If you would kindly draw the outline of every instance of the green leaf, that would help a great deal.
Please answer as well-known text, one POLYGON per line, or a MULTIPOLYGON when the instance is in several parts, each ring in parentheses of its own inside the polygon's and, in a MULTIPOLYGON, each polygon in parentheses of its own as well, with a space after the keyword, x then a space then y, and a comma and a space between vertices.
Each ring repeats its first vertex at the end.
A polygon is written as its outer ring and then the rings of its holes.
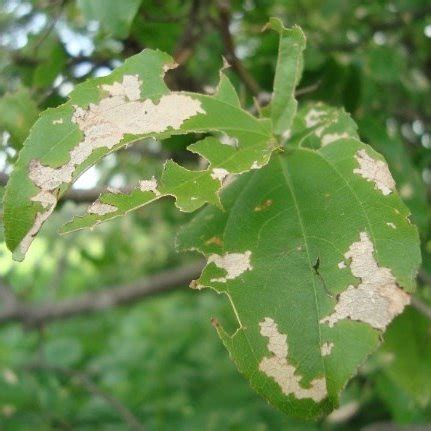
POLYGON ((18 150, 27 136, 31 127, 36 120, 38 115, 38 109, 36 103, 33 101, 29 92, 26 88, 22 88, 13 93, 9 93, 0 98, 0 129, 7 131, 10 135, 11 145, 18 150))
MULTIPOLYGON (((60 75, 66 64, 68 58, 64 48, 60 40, 56 37, 48 37, 43 44, 39 46, 37 50, 38 56, 37 61, 37 65, 34 71, 33 78, 33 86, 39 88, 49 88, 54 82, 58 75, 60 75)), ((28 55, 34 54, 34 49, 28 55)), ((39 40, 36 38, 35 43, 39 40)))
POLYGON ((98 20, 104 28, 115 37, 120 38, 126 38, 129 33, 130 27, 137 12, 143 0, 122 0, 121 2, 116 0, 78 0, 78 5, 87 20, 98 20))
MULTIPOLYGON (((381 335, 394 316, 403 310, 415 285, 414 279, 420 260, 417 230, 408 220, 409 212, 395 190, 395 185, 384 161, 372 148, 351 137, 340 137, 324 144, 325 128, 320 135, 321 146, 313 149, 305 146, 288 147, 283 154, 274 154, 270 162, 264 169, 241 176, 222 195, 223 212, 214 207, 207 207, 181 232, 178 239, 180 248, 199 250, 209 259, 200 279, 193 284, 197 288, 209 287, 228 296, 239 325, 235 333, 231 336, 217 323, 217 330, 232 358, 254 389, 283 411, 301 417, 316 417, 328 412, 338 404, 339 394, 358 367, 377 346, 381 335)), ((319 126, 315 124, 300 135, 313 134, 313 141, 319 126)), ((348 121, 344 113, 338 115, 348 121)))
POLYGON ((284 27, 282 21, 276 18, 271 18, 267 27, 279 32, 280 38, 278 56, 275 74, 272 99, 269 107, 273 124, 273 132, 277 135, 282 135, 288 131, 295 115, 297 107, 297 102, 295 98, 295 89, 301 77, 303 66, 303 52, 305 48, 306 42, 305 36, 300 27, 296 26, 288 29, 284 27))
POLYGON ((388 330, 385 336, 385 341, 380 352, 385 363, 383 371, 390 380, 411 398, 413 399, 416 405, 427 405, 431 400, 431 337, 429 320, 414 309, 410 308, 403 315, 398 317, 388 330))
POLYGON ((4 188, 2 187, 0 187, 0 242, 1 244, 4 240, 4 235, 3 216, 3 204, 4 188))
MULTIPOLYGON (((107 154, 133 142, 148 137, 166 138, 173 135, 205 132, 222 134, 222 138, 234 145, 230 147, 212 137, 191 146, 191 150, 204 156, 211 165, 206 171, 190 172, 172 163, 167 163, 158 193, 176 195, 178 206, 187 211, 192 211, 207 202, 219 204, 217 193, 221 185, 220 174, 239 173, 265 165, 274 147, 268 120, 259 120, 240 108, 233 97, 234 88, 230 85, 230 95, 227 102, 228 79, 223 76, 219 91, 224 90, 213 96, 182 92, 170 92, 163 80, 164 72, 174 66, 172 58, 158 51, 147 50, 130 58, 110 75, 106 77, 89 80, 74 89, 68 102, 57 108, 45 111, 32 129, 9 181, 5 201, 5 224, 7 244, 17 260, 22 259, 32 240, 53 210, 59 198, 76 179, 79 175, 107 154)), ((135 205, 138 197, 142 205, 153 199, 154 192, 132 193, 128 207, 123 200, 122 212, 135 205)), ((96 202, 91 212, 100 216, 110 213, 114 214, 113 208, 104 206, 100 209, 100 202, 96 202)))

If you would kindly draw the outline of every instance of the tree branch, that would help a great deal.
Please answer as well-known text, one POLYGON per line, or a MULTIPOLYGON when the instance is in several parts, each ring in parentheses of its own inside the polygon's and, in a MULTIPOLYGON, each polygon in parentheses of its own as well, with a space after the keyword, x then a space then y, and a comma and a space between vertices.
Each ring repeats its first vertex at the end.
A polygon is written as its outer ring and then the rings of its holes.
POLYGON ((414 308, 430 320, 431 320, 431 307, 430 307, 418 298, 412 295, 411 300, 411 306, 414 308))
POLYGON ((216 3, 219 15, 219 20, 216 24, 221 35, 224 46, 226 59, 233 69, 241 79, 246 87, 247 87, 254 96, 258 96, 261 90, 259 85, 257 82, 244 66, 241 61, 237 56, 235 50, 235 46, 233 38, 229 28, 231 20, 229 2, 228 0, 217 0, 216 3))
POLYGON ((188 284, 195 278, 199 276, 204 264, 200 262, 196 262, 182 267, 169 270, 150 277, 117 287, 111 287, 79 296, 77 298, 65 299, 57 302, 40 304, 32 304, 20 302, 10 303, 10 306, 0 311, 0 325, 11 323, 21 323, 28 328, 36 328, 50 322, 96 312, 133 303, 153 295, 170 291, 188 284))
POLYGON ((202 28, 199 24, 198 18, 201 4, 200 5, 200 0, 192 0, 191 4, 188 18, 188 22, 186 23, 184 32, 178 42, 174 52, 174 56, 175 60, 178 64, 182 64, 186 62, 193 53, 194 48, 195 44, 199 39, 202 33, 202 28))

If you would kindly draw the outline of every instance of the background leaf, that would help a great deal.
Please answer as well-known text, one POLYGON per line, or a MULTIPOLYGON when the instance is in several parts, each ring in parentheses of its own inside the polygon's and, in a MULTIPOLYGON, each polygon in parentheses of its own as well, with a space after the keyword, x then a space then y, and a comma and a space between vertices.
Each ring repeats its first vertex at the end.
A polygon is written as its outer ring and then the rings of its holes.
POLYGON ((120 3, 114 0, 78 0, 78 5, 82 11, 86 19, 99 21, 100 23, 107 32, 118 38, 125 38, 129 32, 131 24, 137 12, 142 0, 125 0, 120 3))

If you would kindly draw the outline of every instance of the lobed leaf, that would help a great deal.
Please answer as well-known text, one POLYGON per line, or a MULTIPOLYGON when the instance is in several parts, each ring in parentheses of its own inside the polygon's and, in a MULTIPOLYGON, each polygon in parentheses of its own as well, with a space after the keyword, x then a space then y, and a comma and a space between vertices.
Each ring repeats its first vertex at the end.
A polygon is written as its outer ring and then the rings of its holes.
MULTIPOLYGON (((209 259, 200 279, 192 285, 197 288, 209 287, 228 296, 239 325, 237 331, 231 336, 217 323, 218 333, 239 369, 250 381, 253 388, 283 411, 297 416, 313 418, 328 412, 338 404, 339 394, 358 367, 378 345, 382 333, 393 318, 408 304, 420 258, 417 229, 409 222, 409 212, 395 190, 395 185, 383 159, 370 147, 351 137, 342 137, 325 144, 323 132, 319 148, 309 148, 303 144, 286 148, 283 154, 274 154, 265 169, 241 176, 222 195, 223 212, 213 207, 206 208, 181 232, 178 239, 180 248, 198 250, 209 259)), ((313 147, 317 136, 315 123, 312 134, 313 147)), ((347 121, 344 112, 337 116, 347 121)), ((302 121, 303 113, 299 113, 297 121, 302 121)), ((307 128, 300 136, 310 134, 307 128)))

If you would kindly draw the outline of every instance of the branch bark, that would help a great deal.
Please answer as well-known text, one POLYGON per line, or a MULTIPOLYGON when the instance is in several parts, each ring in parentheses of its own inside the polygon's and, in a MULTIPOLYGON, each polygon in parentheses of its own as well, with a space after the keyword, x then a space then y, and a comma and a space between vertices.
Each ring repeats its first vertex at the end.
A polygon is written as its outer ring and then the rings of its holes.
POLYGON ((57 302, 38 304, 23 303, 18 301, 10 302, 7 307, 0 311, 0 325, 11 323, 20 323, 30 329, 40 327, 47 323, 96 312, 137 302, 147 297, 176 289, 188 284, 200 275, 203 266, 203 262, 196 262, 182 267, 169 270, 150 277, 117 287, 111 287, 83 295, 76 298, 66 299, 57 302))
POLYGON ((431 307, 430 307, 415 296, 411 296, 411 306, 414 308, 430 320, 431 320, 431 307))
POLYGON ((234 41, 230 29, 231 18, 230 13, 230 6, 228 0, 217 0, 216 3, 219 15, 219 21, 216 23, 223 41, 226 59, 233 69, 243 82, 247 88, 254 96, 258 96, 261 91, 259 84, 247 70, 236 54, 234 41))

